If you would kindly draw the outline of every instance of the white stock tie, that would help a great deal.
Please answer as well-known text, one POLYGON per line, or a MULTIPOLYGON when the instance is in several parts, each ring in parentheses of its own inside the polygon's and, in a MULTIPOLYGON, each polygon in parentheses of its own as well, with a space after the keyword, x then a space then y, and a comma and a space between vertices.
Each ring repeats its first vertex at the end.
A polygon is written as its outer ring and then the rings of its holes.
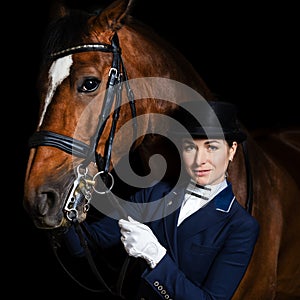
POLYGON ((180 212, 179 214, 177 226, 178 226, 188 217, 211 201, 216 195, 224 189, 227 185, 226 179, 218 184, 214 185, 210 185, 202 186, 198 185, 193 181, 190 182, 187 188, 183 203, 182 203, 180 212))

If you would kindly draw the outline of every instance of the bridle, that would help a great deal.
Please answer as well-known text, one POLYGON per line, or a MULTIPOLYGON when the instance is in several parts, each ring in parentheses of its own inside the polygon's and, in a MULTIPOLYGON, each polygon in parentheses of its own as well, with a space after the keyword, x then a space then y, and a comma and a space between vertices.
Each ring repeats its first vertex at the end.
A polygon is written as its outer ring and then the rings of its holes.
MULTIPOLYGON (((51 54, 51 59, 57 59, 71 54, 83 52, 94 51, 109 52, 113 54, 112 64, 110 69, 103 103, 97 126, 94 134, 90 140, 90 146, 80 141, 75 139, 61 134, 49 131, 38 131, 33 134, 29 140, 29 147, 32 148, 40 146, 50 146, 55 147, 67 153, 80 158, 84 158, 83 162, 77 167, 76 171, 77 175, 65 206, 68 220, 72 220, 77 217, 78 213, 77 208, 75 204, 78 204, 74 195, 75 191, 78 195, 78 186, 85 186, 79 190, 84 194, 86 201, 85 208, 88 211, 91 192, 91 188, 94 184, 96 177, 101 176, 102 181, 109 184, 108 190, 112 189, 114 183, 113 178, 109 171, 111 160, 112 147, 121 106, 122 98, 121 94, 124 83, 126 88, 128 100, 130 105, 133 123, 133 141, 135 141, 137 133, 136 112, 134 95, 129 85, 127 74, 122 58, 117 34, 115 33, 110 44, 101 43, 85 44, 65 49, 51 54), (97 146, 105 127, 114 102, 115 102, 115 107, 113 111, 112 122, 109 135, 106 142, 103 156, 96 151, 97 146), (93 179, 87 174, 87 166, 93 161, 97 166, 98 172, 93 179)), ((95 191, 103 195, 107 190, 102 192, 97 190, 95 191)))
MULTIPOLYGON (((90 145, 76 139, 51 131, 37 131, 29 138, 29 147, 34 148, 40 146, 50 146, 55 147, 71 155, 84 159, 82 163, 76 167, 76 172, 77 176, 75 179, 64 207, 64 211, 68 219, 74 224, 82 244, 85 244, 83 232, 78 221, 78 213, 77 206, 83 205, 85 213, 89 208, 89 203, 91 199, 92 189, 100 194, 105 194, 109 196, 111 200, 115 200, 111 191, 114 184, 114 180, 109 170, 111 159, 112 148, 117 124, 119 117, 122 99, 122 89, 124 84, 125 86, 133 120, 133 141, 136 140, 137 133, 136 110, 133 92, 130 87, 126 70, 122 59, 117 32, 112 38, 111 44, 101 43, 84 44, 69 48, 50 54, 50 59, 58 59, 65 56, 76 53, 92 51, 98 51, 112 53, 113 57, 106 88, 103 104, 96 129, 94 134, 90 140, 90 145), (112 109, 112 123, 108 137, 106 142, 103 156, 97 152, 97 146, 103 132, 112 109), (95 163, 99 172, 92 178, 87 174, 87 167, 91 162, 95 163), (97 176, 101 177, 100 182, 103 182, 101 190, 95 188, 95 182, 97 176)), ((125 261, 121 270, 119 278, 116 285, 117 293, 113 292, 98 271, 87 247, 84 247, 91 267, 96 276, 108 291, 122 297, 122 285, 128 264, 128 260, 125 261)), ((50 241, 56 256, 57 254, 58 243, 55 236, 51 234, 50 241)), ((94 290, 84 286, 73 277, 62 264, 63 267, 76 282, 87 289, 98 292, 102 292, 102 290, 94 290)), ((118 204, 118 210, 122 208, 118 204)))

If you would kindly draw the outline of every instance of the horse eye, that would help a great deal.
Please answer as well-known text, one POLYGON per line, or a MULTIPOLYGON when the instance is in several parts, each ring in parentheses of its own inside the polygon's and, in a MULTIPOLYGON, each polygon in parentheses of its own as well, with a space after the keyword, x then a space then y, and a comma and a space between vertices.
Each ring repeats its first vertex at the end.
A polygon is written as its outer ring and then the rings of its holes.
POLYGON ((87 78, 89 79, 85 79, 81 86, 78 87, 78 91, 81 92, 86 93, 95 91, 99 86, 100 82, 98 79, 94 78, 87 78))

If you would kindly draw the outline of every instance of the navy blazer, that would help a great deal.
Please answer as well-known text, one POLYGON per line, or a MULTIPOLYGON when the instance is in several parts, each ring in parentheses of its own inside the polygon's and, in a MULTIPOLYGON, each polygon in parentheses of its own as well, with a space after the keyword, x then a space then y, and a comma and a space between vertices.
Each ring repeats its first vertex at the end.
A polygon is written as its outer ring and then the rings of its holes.
MULTIPOLYGON (((152 187, 139 191, 130 200, 135 203, 145 203, 154 202, 152 206, 139 212, 139 219, 137 212, 130 208, 128 213, 134 218, 147 224, 159 241, 167 250, 166 254, 156 267, 152 269, 145 264, 145 269, 141 275, 140 282, 135 284, 137 294, 128 299, 138 299, 153 300, 164 299, 172 300, 231 299, 241 280, 246 270, 253 252, 259 230, 258 222, 236 201, 230 182, 213 200, 183 221, 178 228, 177 223, 181 204, 185 193, 185 188, 179 185, 173 189, 171 184, 160 182, 152 187)), ((86 225, 90 234, 94 238, 99 249, 106 249, 120 243, 120 230, 116 218, 106 217, 96 222, 86 225)), ((66 242, 72 253, 77 256, 83 255, 83 251, 75 234, 74 230, 70 229, 66 235, 66 242)))

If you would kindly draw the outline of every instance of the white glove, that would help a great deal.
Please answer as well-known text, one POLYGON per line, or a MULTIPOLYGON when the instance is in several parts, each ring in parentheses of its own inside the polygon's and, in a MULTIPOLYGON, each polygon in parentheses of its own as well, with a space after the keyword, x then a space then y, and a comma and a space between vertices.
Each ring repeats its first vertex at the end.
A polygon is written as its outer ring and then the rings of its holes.
POLYGON ((140 257, 146 260, 152 269, 156 266, 166 253, 166 249, 160 244, 150 228, 146 225, 134 220, 130 217, 128 217, 128 221, 123 219, 119 220, 120 231, 122 236, 121 235, 121 240, 127 253, 131 256, 136 257, 140 257))

